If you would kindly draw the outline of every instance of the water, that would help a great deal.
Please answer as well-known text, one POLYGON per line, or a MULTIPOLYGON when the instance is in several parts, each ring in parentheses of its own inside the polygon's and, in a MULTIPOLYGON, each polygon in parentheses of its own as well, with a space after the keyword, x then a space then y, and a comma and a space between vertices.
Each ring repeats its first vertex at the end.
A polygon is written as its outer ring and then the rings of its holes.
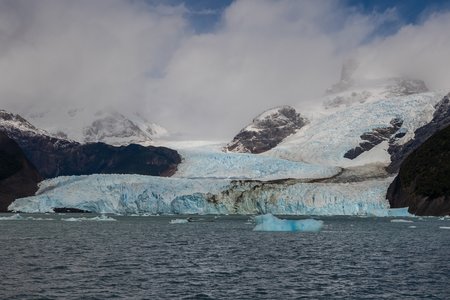
MULTIPOLYGON (((444 228, 450 226, 450 219, 427 218, 420 220, 414 217, 413 222, 391 222, 391 218, 367 218, 335 217, 319 218, 324 221, 324 229, 317 233, 253 232, 246 216, 223 216, 216 219, 212 216, 194 217, 194 222, 182 224, 170 224, 170 220, 184 217, 129 217, 111 216, 118 221, 82 221, 64 222, 59 219, 77 218, 81 215, 33 215, 34 218, 51 218, 56 220, 0 220, 0 298, 5 299, 262 299, 297 299, 302 298, 333 299, 448 299, 450 292, 450 231, 444 228)), ((82 215, 90 219, 94 215, 82 215)))

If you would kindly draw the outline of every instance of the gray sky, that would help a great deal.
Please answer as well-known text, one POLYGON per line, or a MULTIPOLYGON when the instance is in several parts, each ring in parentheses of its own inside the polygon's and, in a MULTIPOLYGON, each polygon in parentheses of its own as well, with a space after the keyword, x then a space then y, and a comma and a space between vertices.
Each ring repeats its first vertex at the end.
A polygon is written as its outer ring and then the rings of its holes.
POLYGON ((98 108, 109 105, 122 109, 139 111, 171 131, 198 138, 230 138, 261 111, 278 105, 291 104, 304 110, 331 85, 338 80, 342 63, 348 57, 357 57, 361 65, 358 71, 361 77, 377 77, 403 75, 424 79, 431 88, 450 88, 450 13, 446 12, 424 15, 418 24, 401 26, 399 30, 387 36, 375 34, 387 23, 399 21, 395 8, 376 13, 351 8, 338 1, 284 1, 252 0, 236 1, 221 12, 218 23, 210 30, 196 31, 187 16, 191 13, 186 5, 163 6, 164 1, 150 5, 138 0, 0 0, 0 107, 18 111, 41 109, 47 107, 90 106, 98 108))

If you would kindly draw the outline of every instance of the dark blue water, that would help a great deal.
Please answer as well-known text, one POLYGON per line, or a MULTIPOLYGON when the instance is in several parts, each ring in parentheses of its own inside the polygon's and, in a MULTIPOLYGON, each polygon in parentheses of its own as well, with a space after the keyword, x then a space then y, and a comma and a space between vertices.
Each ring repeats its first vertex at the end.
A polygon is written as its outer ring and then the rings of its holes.
POLYGON ((450 227, 450 219, 440 220, 436 218, 414 219, 414 223, 392 223, 389 218, 323 218, 326 227, 319 233, 252 232, 253 224, 247 224, 248 217, 207 217, 203 220, 186 224, 168 224, 173 217, 116 217, 116 222, 95 221, 65 222, 58 219, 73 217, 74 215, 37 215, 33 217, 52 218, 56 220, 0 220, 0 299, 258 299, 297 299, 302 298, 325 299, 450 299, 450 231, 439 227, 450 227))

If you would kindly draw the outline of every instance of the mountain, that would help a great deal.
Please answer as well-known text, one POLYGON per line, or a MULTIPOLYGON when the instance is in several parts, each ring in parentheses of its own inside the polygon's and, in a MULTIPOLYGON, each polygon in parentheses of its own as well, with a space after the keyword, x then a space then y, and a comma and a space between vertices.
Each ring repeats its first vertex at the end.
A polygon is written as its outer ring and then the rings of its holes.
POLYGON ((389 187, 387 195, 391 207, 408 207, 409 212, 418 215, 433 215, 437 216, 450 215, 450 125, 446 127, 433 135, 408 155, 401 165, 398 175, 389 187))
POLYGON ((163 147, 144 146, 133 144, 125 146, 116 147, 102 143, 94 143, 82 144, 75 141, 57 137, 37 128, 19 115, 0 110, 0 130, 17 142, 28 158, 44 178, 49 178, 66 175, 78 175, 100 173, 115 173, 169 176, 175 172, 181 158, 176 151, 163 147))
MULTIPOLYGON (((354 75, 356 67, 349 65, 343 72, 340 82, 330 88, 325 96, 310 102, 308 108, 281 106, 264 112, 257 117, 228 144, 191 146, 177 149, 184 158, 171 178, 152 177, 132 175, 97 175, 70 177, 60 177, 45 181, 35 196, 16 200, 9 209, 30 212, 52 211, 56 208, 72 208, 96 212, 127 213, 191 213, 250 214, 261 213, 286 214, 408 216, 407 208, 391 209, 385 193, 394 179, 395 165, 400 164, 409 153, 421 145, 426 138, 447 124, 449 120, 449 99, 438 91, 428 91, 423 81, 405 78, 359 78, 354 75)), ((406 206, 400 200, 399 205, 391 203, 392 207, 406 206)))
POLYGON ((250 125, 241 130, 225 148, 226 151, 246 153, 253 153, 258 154, 269 150, 275 147, 284 139, 288 136, 294 133, 305 125, 308 121, 298 113, 297 113, 295 109, 289 106, 282 106, 264 112, 255 118, 250 125))
POLYGON ((70 139, 82 143, 102 142, 108 144, 118 146, 133 144, 151 145, 153 139, 167 135, 167 131, 157 124, 150 122, 141 114, 136 112, 130 113, 124 111, 120 111, 111 107, 98 109, 94 106, 87 108, 62 108, 43 109, 29 113, 23 113, 24 116, 39 128, 43 128, 54 136, 66 139, 70 139))
POLYGON ((392 173, 398 172, 399 167, 403 160, 433 135, 439 131, 450 125, 450 94, 448 94, 434 106, 435 110, 431 121, 416 130, 414 134, 414 138, 403 145, 391 145, 388 151, 391 155, 391 162, 387 169, 392 173))
POLYGON ((5 212, 10 204, 16 199, 19 198, 33 195, 38 189, 38 184, 42 179, 41 177, 35 168, 28 160, 18 145, 4 133, 0 132, 0 212, 5 212))
POLYGON ((421 80, 401 77, 379 78, 367 78, 358 74, 359 63, 355 60, 349 58, 344 64, 341 71, 341 76, 339 81, 326 91, 326 95, 323 104, 325 109, 332 109, 342 107, 347 107, 357 103, 364 103, 377 100, 405 96, 429 92, 428 86, 421 80))

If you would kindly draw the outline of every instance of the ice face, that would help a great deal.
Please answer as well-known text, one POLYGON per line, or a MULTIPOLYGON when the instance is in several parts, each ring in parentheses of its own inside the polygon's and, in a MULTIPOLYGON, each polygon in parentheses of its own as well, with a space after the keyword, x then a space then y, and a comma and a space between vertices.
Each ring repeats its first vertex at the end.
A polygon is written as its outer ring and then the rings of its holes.
POLYGON ((267 213, 297 215, 372 215, 389 216, 389 206, 385 198, 386 189, 392 179, 374 180, 347 184, 290 182, 233 181, 225 179, 200 179, 168 178, 134 175, 91 175, 54 178, 43 182, 36 196, 16 200, 8 209, 23 212, 52 212, 55 207, 75 208, 97 213, 134 214, 263 214, 267 213))
POLYGON ((271 214, 267 214, 263 215, 257 216, 255 218, 256 225, 253 230, 256 231, 277 231, 300 232, 318 232, 322 229, 323 225, 323 221, 313 219, 299 220, 292 220, 280 219, 276 217, 271 214))

